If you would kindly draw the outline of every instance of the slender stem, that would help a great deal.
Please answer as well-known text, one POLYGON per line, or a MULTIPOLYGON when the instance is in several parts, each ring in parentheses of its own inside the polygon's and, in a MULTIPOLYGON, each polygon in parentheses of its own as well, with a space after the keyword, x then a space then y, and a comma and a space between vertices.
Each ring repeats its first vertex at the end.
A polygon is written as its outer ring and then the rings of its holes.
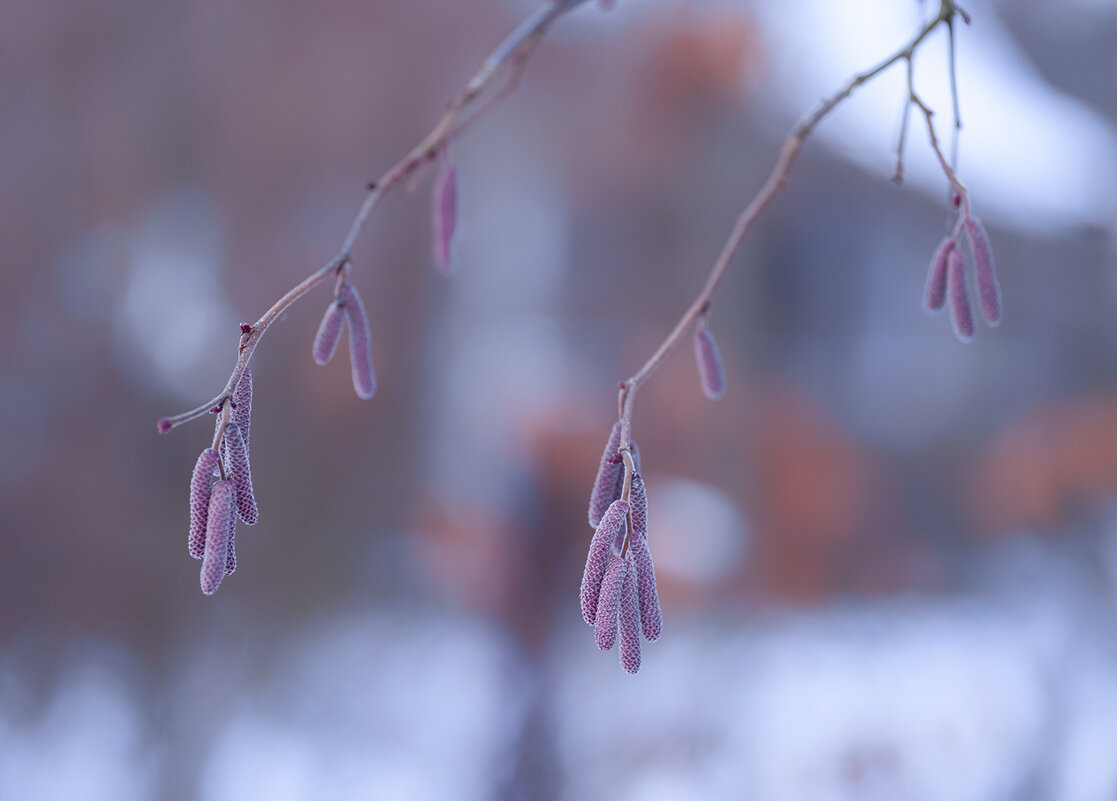
POLYGON ((968 191, 958 178, 954 169, 945 157, 936 134, 933 122, 933 112, 916 93, 912 93, 911 100, 922 112, 926 121, 931 147, 954 191, 957 192, 960 200, 961 211, 952 237, 956 241, 961 229, 962 222, 969 214, 968 191))
POLYGON ((940 24, 949 22, 957 11, 953 0, 940 0, 939 13, 923 27, 907 45, 872 68, 853 77, 838 91, 797 123, 784 143, 774 166, 766 181, 738 218, 698 295, 666 338, 637 372, 623 383, 618 398, 622 422, 621 451, 627 448, 631 440, 632 415, 636 395, 641 385, 663 362, 710 301, 713 293, 743 241, 757 220, 787 183, 790 171, 806 139, 828 114, 859 87, 901 60, 910 60, 918 47, 940 24))
POLYGON ((911 114, 911 95, 914 91, 914 71, 913 58, 909 56, 906 60, 907 84, 908 90, 904 101, 900 132, 897 148, 897 160, 895 172, 892 180, 897 186, 903 183, 903 162, 907 131, 911 114))
MULTIPOLYGON (((293 304, 333 274, 338 274, 351 262, 353 249, 361 234, 367 220, 385 194, 425 163, 434 159, 448 144, 496 103, 483 104, 477 113, 463 120, 463 115, 486 91, 497 76, 504 73, 507 66, 511 71, 511 88, 515 88, 524 65, 552 24, 558 19, 583 4, 587 0, 543 0, 542 4, 496 47, 462 91, 449 102, 445 111, 432 130, 410 151, 376 181, 372 182, 337 254, 324 265, 286 293, 242 336, 234 369, 222 391, 208 402, 192 410, 159 421, 159 432, 165 433, 216 408, 223 408, 230 399, 260 340, 274 321, 293 304)), ((502 92, 495 100, 503 99, 508 93, 502 92)))

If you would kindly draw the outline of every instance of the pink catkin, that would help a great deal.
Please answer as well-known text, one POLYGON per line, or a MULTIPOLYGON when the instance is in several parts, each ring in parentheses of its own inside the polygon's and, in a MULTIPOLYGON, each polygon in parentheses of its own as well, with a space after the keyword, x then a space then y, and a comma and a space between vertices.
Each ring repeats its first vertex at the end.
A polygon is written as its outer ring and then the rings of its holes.
POLYGON ((327 308, 322 319, 312 346, 312 356, 316 364, 324 367, 332 358, 339 342, 346 317, 343 307, 339 301, 335 300, 327 308))
POLYGON ((353 285, 346 283, 341 288, 341 295, 349 327, 349 347, 353 382, 356 393, 362 399, 371 399, 376 392, 376 381, 371 358, 371 335, 366 310, 360 295, 353 285))
POLYGON ((200 573, 200 586, 204 594, 211 595, 216 591, 225 575, 230 534, 236 518, 236 490, 231 480, 219 481, 214 485, 208 512, 205 552, 200 573))
POLYGON ((230 524, 226 562, 224 572, 226 576, 233 574, 236 570, 237 566, 237 560, 235 547, 236 515, 233 515, 230 520, 230 524))
POLYGON ((948 257, 948 286, 951 303, 952 319, 954 330, 959 340, 963 342, 970 342, 974 333, 974 323, 966 286, 965 265, 965 258, 963 252, 957 248, 953 248, 948 257))
POLYGON ((212 474, 218 463, 219 458, 217 452, 211 448, 206 448, 199 456, 191 478, 190 489, 190 522, 188 542, 188 552, 194 559, 202 559, 205 548, 207 522, 211 493, 211 482, 212 474))
MULTIPOLYGON (((621 462, 611 499, 614 500, 621 498, 623 491, 623 485, 625 473, 623 461, 621 462)), ((641 462, 639 449, 635 441, 630 441, 629 450, 633 460, 635 472, 639 473, 641 469, 641 462)))
POLYGON ((978 219, 967 216, 962 222, 971 243, 975 264, 975 270, 981 308, 987 323, 991 326, 999 325, 1001 318, 1001 296, 991 249, 984 227, 978 219))
POLYGON ((247 366, 232 396, 233 406, 230 419, 238 425, 244 442, 246 453, 250 450, 250 433, 253 387, 253 380, 251 371, 247 366))
POLYGON ((446 162, 435 178, 432 191, 432 216, 433 250, 435 265, 445 275, 451 275, 455 266, 452 259, 452 249, 457 219, 457 193, 456 170, 452 163, 446 162))
POLYGON ((722 398, 726 391, 727 382, 717 343, 708 327, 707 317, 704 313, 697 320, 694 330, 694 346, 696 361, 702 389, 707 398, 714 400, 722 398))
POLYGON ((237 510, 242 520, 248 525, 254 525, 258 520, 258 510, 253 491, 250 463, 239 426, 230 420, 226 428, 223 441, 226 448, 229 476, 235 485, 237 510))
POLYGON ((953 240, 948 236, 939 245, 932 258, 928 273, 925 295, 924 306, 927 311, 934 312, 941 310, 945 306, 947 284, 948 258, 954 247, 953 240))
POLYGON ((662 634, 662 614, 658 596, 654 566, 647 541, 644 537, 632 537, 629 546, 629 555, 635 567, 637 578, 637 587, 642 627, 645 638, 650 642, 655 642, 662 634))
POLYGON ((613 428, 604 450, 591 494, 588 512, 589 526, 596 528, 612 502, 619 497, 618 480, 623 473, 623 464, 614 461, 621 438, 621 423, 618 421, 613 428))
POLYGON ((628 504, 618 500, 611 505, 603 516, 591 542, 581 586, 580 597, 583 617, 587 624, 594 625, 597 617, 598 603, 602 584, 610 558, 610 550, 615 540, 625 529, 625 521, 629 508, 628 504))
POLYGON ((641 663, 640 624, 640 612, 637 591, 637 574, 632 562, 624 561, 625 570, 621 594, 619 613, 620 651, 620 661, 624 670, 630 674, 638 673, 641 663))
POLYGON ((616 641, 618 618, 623 587, 627 571, 627 561, 616 557, 611 557, 602 582, 595 621, 595 640, 600 650, 610 650, 616 641))
POLYGON ((647 524, 647 515, 648 511, 646 489, 640 473, 634 473, 630 489, 629 501, 631 510, 631 517, 634 535, 646 538, 648 529, 647 524))
POLYGON ((335 301, 326 307, 326 313, 322 315, 322 322, 318 324, 318 333, 314 335, 314 343, 311 347, 311 354, 314 358, 314 364, 327 365, 333 357, 342 336, 342 327, 345 323, 345 311, 340 301, 335 301))

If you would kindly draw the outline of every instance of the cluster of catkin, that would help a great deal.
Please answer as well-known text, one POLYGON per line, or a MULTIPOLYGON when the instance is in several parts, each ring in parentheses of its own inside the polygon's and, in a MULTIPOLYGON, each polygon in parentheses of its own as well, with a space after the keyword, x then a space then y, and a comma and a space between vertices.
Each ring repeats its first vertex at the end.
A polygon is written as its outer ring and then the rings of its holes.
POLYGON ((623 457, 619 452, 622 425, 619 421, 614 427, 603 454, 591 496, 589 511, 589 524, 596 529, 590 545, 581 586, 581 607, 585 621, 594 627, 597 646, 603 650, 610 650, 617 641, 619 630, 621 666, 634 675, 641 665, 640 630, 650 643, 661 635, 662 617, 658 597, 654 567, 648 543, 648 510, 646 490, 640 472, 639 450, 633 442, 629 449, 635 468, 624 498, 625 472, 623 457))
POLYGON ((972 341, 975 330, 967 283, 967 260, 960 241, 963 236, 968 240, 973 256, 978 294, 983 315, 989 327, 999 325, 1001 318, 1001 298, 991 248, 984 228, 979 220, 966 212, 952 235, 945 238, 934 253, 929 270, 925 295, 925 307, 930 312, 937 312, 945 306, 948 296, 951 304, 951 318, 956 336, 963 342, 972 341))
POLYGON ((258 519, 258 511, 253 491, 249 453, 249 441, 252 398, 252 376, 250 370, 246 368, 229 403, 228 420, 221 406, 214 410, 218 415, 215 437, 216 448, 206 448, 198 457, 190 483, 190 516, 188 551, 193 558, 202 560, 200 583, 203 594, 211 595, 216 592, 224 577, 236 571, 235 530, 238 516, 246 525, 254 525, 258 519))

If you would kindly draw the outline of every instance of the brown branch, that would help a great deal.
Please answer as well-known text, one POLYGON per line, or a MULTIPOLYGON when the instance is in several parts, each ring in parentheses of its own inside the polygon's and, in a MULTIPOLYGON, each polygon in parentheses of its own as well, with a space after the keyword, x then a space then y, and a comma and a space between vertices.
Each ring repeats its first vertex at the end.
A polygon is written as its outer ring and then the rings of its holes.
MULTIPOLYGON (((622 429, 620 450, 625 453, 630 446, 633 409, 637 392, 648 378, 663 362, 710 303, 714 292, 743 241, 757 220, 787 183, 790 171, 804 142, 822 120, 857 88, 903 59, 910 62, 919 45, 941 24, 949 24, 956 14, 961 13, 952 0, 940 0, 940 10, 906 46, 872 68, 852 78, 837 92, 797 123, 783 145, 776 162, 766 181, 738 218, 700 292, 665 339, 637 372, 621 384, 618 400, 622 429)), ((911 91, 911 98, 927 115, 934 146, 950 179, 965 200, 964 190, 938 148, 928 110, 911 91)), ((626 474, 632 469, 631 460, 625 459, 626 474)))
POLYGON ((297 301, 332 275, 339 275, 351 262, 353 249, 370 215, 387 192, 414 173, 424 164, 436 158, 458 135, 510 93, 504 90, 493 97, 491 103, 483 103, 472 116, 462 118, 482 98, 498 76, 509 73, 509 83, 504 87, 514 89, 525 64, 553 23, 582 4, 587 0, 543 0, 541 5, 498 45, 459 94, 450 101, 444 113, 432 130, 410 151, 377 180, 372 182, 337 254, 324 265, 286 293, 253 324, 242 327, 237 361, 225 387, 211 400, 192 410, 159 420, 156 426, 161 434, 216 409, 222 409, 230 399, 260 340, 275 320, 297 301))

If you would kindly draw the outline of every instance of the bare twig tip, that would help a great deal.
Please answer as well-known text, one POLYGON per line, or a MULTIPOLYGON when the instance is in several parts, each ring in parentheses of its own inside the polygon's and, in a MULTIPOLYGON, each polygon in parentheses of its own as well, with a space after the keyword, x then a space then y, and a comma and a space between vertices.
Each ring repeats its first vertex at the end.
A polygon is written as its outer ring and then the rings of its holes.
POLYGON ((168 418, 164 417, 159 419, 157 422, 157 429, 158 433, 163 434, 168 433, 173 427, 172 421, 168 418))

